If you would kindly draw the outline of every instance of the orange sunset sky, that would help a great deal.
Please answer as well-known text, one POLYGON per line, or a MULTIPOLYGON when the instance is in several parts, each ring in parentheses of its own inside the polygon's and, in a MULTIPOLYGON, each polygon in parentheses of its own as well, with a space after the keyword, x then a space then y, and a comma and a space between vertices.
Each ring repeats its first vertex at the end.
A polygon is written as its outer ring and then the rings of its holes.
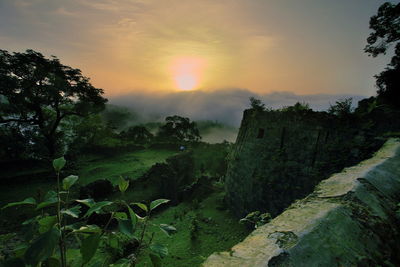
POLYGON ((244 88, 256 93, 265 94, 273 92, 288 91, 298 94, 342 94, 373 95, 375 91, 373 75, 379 73, 384 67, 386 59, 370 59, 363 51, 369 31, 368 26, 369 19, 384 1, 372 0, 223 0, 66 0, 0 0, 0 49, 11 51, 37 50, 47 56, 55 55, 65 64, 82 70, 84 75, 89 77, 95 86, 105 89, 106 96, 116 96, 132 92, 163 92, 193 90, 216 90, 230 88, 244 88))

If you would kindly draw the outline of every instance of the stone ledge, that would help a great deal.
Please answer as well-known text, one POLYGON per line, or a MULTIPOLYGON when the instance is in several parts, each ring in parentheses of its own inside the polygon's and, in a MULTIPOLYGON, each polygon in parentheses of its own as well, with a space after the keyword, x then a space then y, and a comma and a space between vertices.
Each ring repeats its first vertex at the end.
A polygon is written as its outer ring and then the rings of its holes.
POLYGON ((305 198, 296 202, 269 223, 256 229, 242 242, 236 245, 228 252, 214 253, 202 264, 207 267, 232 266, 354 266, 360 265, 364 266, 385 265, 384 261, 397 265, 400 261, 395 255, 400 249, 398 222, 395 217, 396 204, 400 201, 400 139, 390 139, 385 144, 373 157, 330 177, 320 183, 312 194, 305 198))

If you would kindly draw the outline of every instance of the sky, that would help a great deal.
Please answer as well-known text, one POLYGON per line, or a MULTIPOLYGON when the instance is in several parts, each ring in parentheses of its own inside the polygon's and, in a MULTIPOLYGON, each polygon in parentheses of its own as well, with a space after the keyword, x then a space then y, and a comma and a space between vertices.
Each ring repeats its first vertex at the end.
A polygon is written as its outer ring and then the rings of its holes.
POLYGON ((384 68, 388 59, 368 57, 363 51, 369 31, 369 19, 384 1, 374 0, 201 0, 13 0, 0 0, 0 48, 10 51, 22 51, 33 48, 46 56, 55 55, 65 64, 82 70, 84 75, 90 77, 94 85, 105 90, 106 95, 111 98, 133 93, 173 93, 192 90, 209 91, 226 90, 230 88, 241 88, 257 94, 268 94, 276 92, 291 92, 299 95, 310 94, 326 94, 335 95, 350 94, 368 96, 375 94, 374 76, 384 68))

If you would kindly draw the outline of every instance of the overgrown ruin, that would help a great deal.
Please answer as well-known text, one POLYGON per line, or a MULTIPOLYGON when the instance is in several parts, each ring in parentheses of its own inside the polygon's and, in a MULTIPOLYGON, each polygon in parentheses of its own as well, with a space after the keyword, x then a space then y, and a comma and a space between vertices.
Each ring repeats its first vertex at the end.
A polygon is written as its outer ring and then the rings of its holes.
POLYGON ((215 253, 208 258, 203 266, 207 267, 252 266, 388 266, 398 266, 400 260, 398 256, 399 246, 399 230, 397 213, 397 204, 400 200, 400 139, 390 139, 373 157, 330 177, 319 184, 314 192, 301 200, 297 201, 269 223, 258 228, 243 241, 232 248, 229 252, 215 253))
POLYGON ((310 193, 318 182, 335 172, 340 171, 343 167, 352 165, 367 157, 382 144, 378 141, 372 138, 360 123, 355 124, 351 118, 340 119, 325 112, 314 112, 310 110, 290 111, 263 111, 251 109, 245 111, 235 146, 230 156, 225 182, 226 182, 227 200, 233 211, 239 216, 258 210, 271 213, 275 217, 295 200, 303 197, 310 193))

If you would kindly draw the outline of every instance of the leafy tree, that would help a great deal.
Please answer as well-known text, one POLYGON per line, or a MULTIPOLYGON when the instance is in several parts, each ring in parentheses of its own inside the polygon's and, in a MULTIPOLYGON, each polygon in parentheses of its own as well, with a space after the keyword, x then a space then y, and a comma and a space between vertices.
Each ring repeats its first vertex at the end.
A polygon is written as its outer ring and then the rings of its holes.
POLYGON ((27 146, 28 142, 19 128, 15 127, 0 127, 0 159, 16 159, 29 158, 29 154, 31 146, 27 146))
POLYGON ((400 3, 396 4, 386 2, 379 7, 377 14, 371 17, 370 22, 370 27, 373 31, 367 39, 367 44, 365 48, 365 52, 374 57, 382 54, 385 55, 390 47, 394 45, 394 55, 385 70, 376 76, 376 82, 378 89, 378 97, 382 102, 394 105, 395 106, 400 107, 400 44, 400 3))
POLYGON ((83 76, 80 70, 63 65, 56 57, 46 58, 40 53, 32 50, 28 50, 23 53, 15 53, 11 54, 4 50, 0 50, 0 124, 16 125, 26 130, 28 129, 37 133, 44 138, 44 143, 50 156, 57 154, 57 141, 62 136, 62 132, 59 128, 62 121, 71 116, 86 116, 91 113, 96 113, 104 109, 104 106, 107 100, 102 97, 103 91, 91 85, 88 78, 83 76))
POLYGON ((137 115, 131 112, 128 108, 114 105, 111 105, 107 104, 105 109, 101 114, 102 118, 105 122, 108 125, 113 128, 119 129, 120 130, 125 127, 128 123, 129 121, 133 121, 137 119, 137 115))
POLYGON ((146 127, 138 125, 136 126, 129 127, 126 131, 121 132, 121 137, 131 140, 134 142, 141 143, 145 143, 151 141, 152 137, 153 139, 153 135, 146 127))
POLYGON ((119 141, 118 136, 110 126, 106 125, 99 114, 91 114, 84 119, 73 125, 73 139, 69 147, 69 151, 78 151, 82 149, 92 149, 96 146, 100 146, 109 143, 115 143, 115 141, 119 141))
POLYGON ((331 105, 328 111, 328 113, 335 115, 339 117, 345 117, 351 114, 353 110, 352 105, 352 98, 345 98, 347 99, 343 99, 336 101, 335 105, 331 105))
POLYGON ((308 103, 303 103, 297 102, 295 105, 286 107, 283 108, 282 111, 287 112, 291 112, 302 113, 312 111, 308 103))
POLYGON ((201 138, 199 131, 195 122, 191 122, 189 118, 182 117, 175 115, 166 117, 166 124, 160 127, 159 130, 158 136, 162 138, 170 138, 175 139, 181 141, 199 141, 201 138))
POLYGON ((250 97, 249 100, 250 100, 250 104, 251 108, 257 111, 265 111, 266 109, 265 104, 260 100, 253 97, 250 97))

